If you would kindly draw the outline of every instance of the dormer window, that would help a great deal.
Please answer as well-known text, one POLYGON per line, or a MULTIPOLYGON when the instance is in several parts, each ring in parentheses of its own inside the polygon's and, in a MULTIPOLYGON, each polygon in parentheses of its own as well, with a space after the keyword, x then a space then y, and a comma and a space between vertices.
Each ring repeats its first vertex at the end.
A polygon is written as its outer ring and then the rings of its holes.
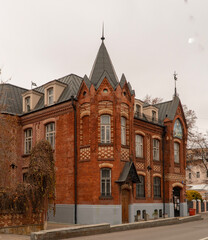
POLYGON ((138 117, 141 116, 141 106, 138 104, 136 104, 136 114, 138 117))
POLYGON ((52 105, 54 102, 54 95, 53 88, 49 88, 47 91, 48 103, 48 105, 52 105))
POLYGON ((156 111, 153 110, 152 113, 152 120, 153 122, 156 121, 156 111))
POLYGON ((31 110, 31 102, 30 104, 31 100, 30 102, 30 97, 26 97, 25 100, 25 111, 28 112, 31 110))

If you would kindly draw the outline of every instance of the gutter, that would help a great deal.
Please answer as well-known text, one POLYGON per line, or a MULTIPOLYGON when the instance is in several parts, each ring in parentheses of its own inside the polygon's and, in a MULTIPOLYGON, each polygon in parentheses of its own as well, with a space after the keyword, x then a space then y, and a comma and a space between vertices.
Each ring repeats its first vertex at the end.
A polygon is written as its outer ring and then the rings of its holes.
POLYGON ((164 217, 166 213, 165 210, 165 159, 164 155, 165 149, 165 140, 166 130, 166 126, 164 126, 162 138, 162 153, 163 169, 163 215, 164 217))
POLYGON ((72 105, 74 110, 74 199, 75 203, 74 214, 74 223, 77 224, 77 115, 76 117, 77 113, 77 112, 74 96, 71 96, 72 105))

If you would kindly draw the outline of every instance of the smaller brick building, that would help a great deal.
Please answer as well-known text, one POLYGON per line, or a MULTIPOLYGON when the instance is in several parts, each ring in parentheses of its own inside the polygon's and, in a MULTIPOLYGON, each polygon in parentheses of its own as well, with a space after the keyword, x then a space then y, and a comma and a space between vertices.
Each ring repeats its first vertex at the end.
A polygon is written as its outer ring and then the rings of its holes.
POLYGON ((154 105, 149 105, 135 98, 135 93, 123 74, 119 81, 103 40, 102 41, 89 78, 85 74, 83 78, 73 74, 54 80, 32 90, 23 89, 9 84, 0 85, 1 89, 13 98, 11 102, 7 105, 8 113, 18 115, 20 126, 17 145, 18 158, 16 171, 20 181, 26 179, 31 147, 40 139, 47 139, 54 149, 56 172, 56 214, 54 218, 49 212, 49 220, 85 224, 107 222, 114 224, 132 222, 138 218, 144 218, 146 212, 151 218, 158 214, 160 218, 167 213, 169 217, 178 216, 184 216, 188 213, 185 198, 185 187, 186 149, 187 129, 186 122, 180 100, 176 94, 172 100, 154 105))

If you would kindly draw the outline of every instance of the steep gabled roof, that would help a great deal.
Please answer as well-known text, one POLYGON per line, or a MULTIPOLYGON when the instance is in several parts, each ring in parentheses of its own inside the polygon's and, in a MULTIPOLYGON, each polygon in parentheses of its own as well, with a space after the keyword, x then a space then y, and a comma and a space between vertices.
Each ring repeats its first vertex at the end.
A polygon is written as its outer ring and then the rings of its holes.
POLYGON ((1 112, 18 115, 22 113, 22 94, 29 90, 19 87, 9 84, 0 84, 0 102, 1 112))
POLYGON ((116 182, 117 183, 122 183, 130 181, 134 183, 136 183, 140 182, 139 178, 137 174, 136 168, 133 162, 126 162, 122 171, 119 178, 116 182))
POLYGON ((164 121, 164 120, 166 117, 170 119, 171 120, 173 120, 175 116, 177 108, 179 104, 180 100, 176 95, 173 100, 157 104, 153 105, 157 107, 158 107, 159 110, 158 115, 160 119, 164 121))
POLYGON ((96 87, 102 76, 104 72, 107 72, 110 77, 111 81, 111 84, 114 89, 118 84, 118 79, 112 63, 106 48, 104 43, 103 41, 100 47, 96 58, 90 75, 90 80, 92 84, 96 87))

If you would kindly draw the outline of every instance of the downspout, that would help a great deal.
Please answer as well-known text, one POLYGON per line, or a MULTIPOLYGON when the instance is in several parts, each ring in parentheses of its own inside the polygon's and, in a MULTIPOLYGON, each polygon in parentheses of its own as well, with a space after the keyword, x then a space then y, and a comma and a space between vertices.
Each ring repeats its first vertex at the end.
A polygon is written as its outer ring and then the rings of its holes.
POLYGON ((163 215, 165 218, 165 212, 166 214, 165 209, 165 156, 164 158, 165 154, 165 140, 166 130, 166 126, 164 126, 162 138, 162 152, 163 168, 163 215))
POLYGON ((72 105, 74 110, 74 200, 75 204, 74 213, 74 221, 76 225, 77 223, 77 119, 76 114, 77 112, 74 96, 71 96, 72 105))

